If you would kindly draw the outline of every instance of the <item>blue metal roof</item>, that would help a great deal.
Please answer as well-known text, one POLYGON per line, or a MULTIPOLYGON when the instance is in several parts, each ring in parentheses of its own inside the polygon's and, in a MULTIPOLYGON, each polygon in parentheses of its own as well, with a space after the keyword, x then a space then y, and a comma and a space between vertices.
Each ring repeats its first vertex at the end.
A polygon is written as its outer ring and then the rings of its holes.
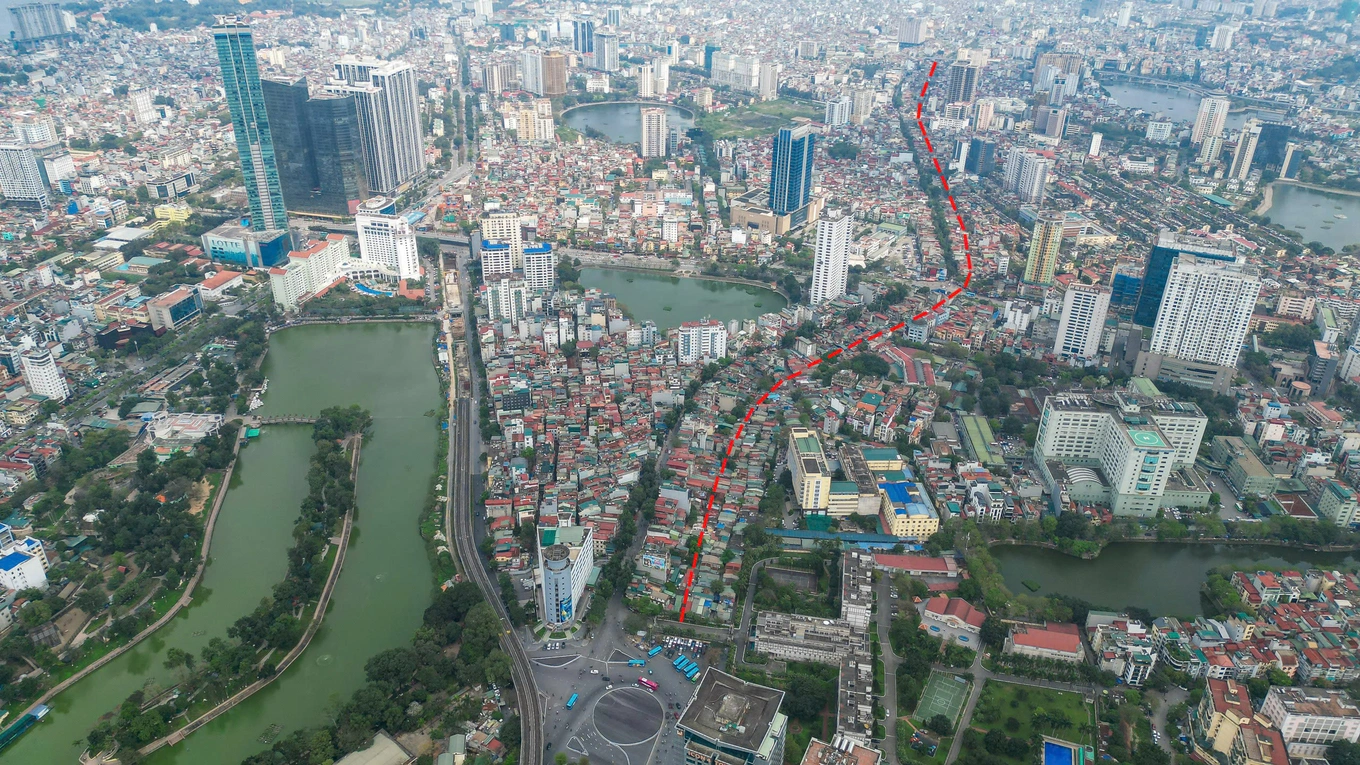
POLYGON ((29 556, 21 552, 15 551, 0 559, 0 570, 7 571, 13 570, 28 560, 29 556))

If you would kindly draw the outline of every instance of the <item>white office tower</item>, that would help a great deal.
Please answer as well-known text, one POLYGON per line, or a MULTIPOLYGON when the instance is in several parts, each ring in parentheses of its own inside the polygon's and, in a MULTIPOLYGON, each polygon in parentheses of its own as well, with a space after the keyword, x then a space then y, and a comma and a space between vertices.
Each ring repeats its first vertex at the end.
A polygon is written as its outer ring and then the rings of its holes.
POLYGON ((539 529, 539 574, 543 589, 543 609, 544 621, 553 626, 572 623, 594 567, 593 557, 594 553, 593 525, 588 523, 582 526, 562 526, 539 529))
POLYGON ((1099 354, 1100 341, 1108 311, 1111 293, 1107 287, 1072 283, 1065 293, 1054 349, 1055 355, 1065 358, 1075 358, 1094 361, 1099 354))
POLYGON ((919 45, 934 37, 932 26, 928 20, 919 18, 907 18, 899 20, 898 33, 898 40, 899 44, 919 45))
POLYGON ((1202 258, 1180 253, 1172 265, 1163 294, 1151 341, 1150 352, 1189 361, 1213 364, 1235 368, 1262 285, 1255 267, 1243 264, 1202 258))
POLYGON ((1116 21, 1118 27, 1128 27, 1130 23, 1132 8, 1132 2, 1124 2, 1119 8, 1116 21))
POLYGON ((655 97, 655 75, 653 66, 650 63, 636 66, 637 94, 639 98, 648 99, 655 97))
POLYGON ((520 79, 522 89, 539 96, 544 95, 543 78, 542 50, 531 48, 520 53, 520 79))
POLYGON ((347 56, 335 65, 335 77, 326 88, 328 92, 354 96, 359 118, 359 131, 365 172, 370 190, 376 194, 394 194, 425 170, 418 91, 414 69, 405 62, 347 56))
POLYGON ((848 254, 852 231, 853 218, 840 210, 830 212, 818 222, 813 277, 809 304, 816 306, 844 295, 846 291, 848 268, 848 254))
POLYGON ((863 124, 871 115, 876 99, 876 91, 870 87, 862 87, 853 92, 851 120, 857 124, 863 124))
POLYGON ((13 124, 14 132, 19 142, 26 146, 36 148, 45 148, 53 146, 58 143, 58 135, 55 123, 50 115, 30 112, 21 112, 16 115, 13 124))
POLYGON ((778 97, 779 76, 782 65, 768 62, 764 62, 760 65, 758 83, 758 93, 762 100, 772 100, 778 97))
POLYGON ((540 242, 523 247, 523 269, 524 277, 527 287, 534 293, 550 292, 556 288, 556 264, 551 244, 547 242, 540 242))
POLYGON ((667 114, 665 108, 649 107, 642 107, 640 111, 641 121, 639 156, 643 158, 664 157, 666 153, 668 133, 667 120, 667 114))
POLYGON ((60 402, 65 401, 71 394, 63 372, 58 366, 51 352, 45 348, 39 348, 26 351, 21 355, 21 365, 26 383, 33 393, 60 402))
POLYGON ((1224 96, 1208 96, 1201 100, 1193 128, 1191 138, 1192 145, 1200 145, 1206 138, 1221 136, 1225 126, 1230 107, 1230 100, 1224 96))
POLYGON ((950 66, 947 84, 946 103, 970 103, 974 100, 979 72, 979 68, 967 60, 954 61, 950 66))
POLYGON ((1037 153, 1017 148, 1008 153, 1004 171, 1004 186, 1006 190, 1018 195, 1022 201, 1033 204, 1041 204, 1043 200, 1049 171, 1052 165, 1051 161, 1037 153))
POLYGON ((481 253, 482 269, 484 280, 499 275, 507 275, 522 267, 524 249, 519 216, 513 213, 491 213, 481 220, 481 253))
POLYGON ((601 30, 594 33, 594 46, 595 68, 608 72, 614 72, 620 70, 619 45, 619 35, 611 30, 601 30))
POLYGON ((128 90, 128 94, 132 115, 135 121, 140 124, 147 124, 155 121, 155 115, 153 99, 153 94, 149 88, 139 87, 128 90))
POLYGON ((824 121, 827 125, 833 127, 846 125, 850 120, 853 108, 853 100, 848 97, 841 97, 826 102, 825 117, 824 121))
POLYGON ((474 17, 481 19, 489 19, 493 14, 493 0, 473 0, 473 11, 474 17))
POLYGON ((1247 181, 1262 132, 1262 126, 1259 120, 1249 119, 1245 124, 1238 140, 1230 170, 1229 177, 1241 181, 1247 181))
POLYGON ((36 207, 45 212, 49 207, 49 200, 47 184, 35 153, 29 147, 12 144, 0 144, 0 192, 6 200, 29 206, 36 207))
POLYGON ((1225 142, 1222 136, 1207 136, 1201 145, 1201 149, 1197 157, 1197 164, 1203 165, 1212 164, 1218 162, 1223 152, 1225 142))
POLYGON ((679 347, 677 355, 679 363, 684 364, 705 363, 719 360, 727 355, 727 331, 722 322, 715 320, 684 322, 679 329, 678 342, 679 347))
POLYGON ((670 62, 662 58, 654 60, 654 90, 655 94, 663 96, 668 92, 670 79, 670 62))
POLYGON ((398 279, 417 280, 421 277, 415 230, 405 216, 381 213, 381 209, 392 205, 392 200, 376 197, 361 203, 355 218, 361 259, 377 264, 391 271, 398 279))
POLYGON ((487 281, 487 298, 486 305, 490 319, 493 323, 510 322, 516 329, 529 311, 530 291, 524 279, 516 275, 500 275, 487 281))
POLYGON ((1211 49, 1221 51, 1228 51, 1232 46, 1232 39, 1236 29, 1230 25, 1222 24, 1215 26, 1210 44, 1211 49))
POLYGON ((1088 156, 1092 158, 1097 158, 1100 156, 1100 152, 1103 140, 1103 134, 1099 132, 1093 132, 1090 147, 1088 151, 1088 156))

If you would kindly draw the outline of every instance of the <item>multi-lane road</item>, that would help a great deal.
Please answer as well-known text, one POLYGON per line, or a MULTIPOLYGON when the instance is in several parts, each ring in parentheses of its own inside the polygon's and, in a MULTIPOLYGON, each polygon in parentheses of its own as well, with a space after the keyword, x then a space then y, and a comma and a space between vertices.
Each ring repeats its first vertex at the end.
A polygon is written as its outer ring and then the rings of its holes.
MULTIPOLYGON (((450 386, 451 411, 453 418, 449 428, 448 480, 450 489, 445 514, 445 534, 454 544, 460 573, 476 583, 486 599, 496 611, 502 623, 501 647, 512 659, 512 675, 519 701, 521 724, 521 744, 519 762, 523 765, 540 765, 544 751, 542 707, 535 677, 527 654, 509 619, 498 589, 493 583, 479 552, 473 529, 473 480, 478 454, 476 420, 478 416, 477 398, 479 394, 469 350, 467 367, 453 372, 457 383, 450 386)), ((465 301, 471 293, 465 269, 459 267, 460 291, 465 301)), ((471 317, 465 324, 468 335, 461 340, 471 350, 471 317)), ((451 369, 458 363, 453 347, 454 338, 450 337, 451 369)), ((447 330, 449 320, 445 318, 442 325, 447 330)), ((446 314, 453 307, 446 304, 446 314)))

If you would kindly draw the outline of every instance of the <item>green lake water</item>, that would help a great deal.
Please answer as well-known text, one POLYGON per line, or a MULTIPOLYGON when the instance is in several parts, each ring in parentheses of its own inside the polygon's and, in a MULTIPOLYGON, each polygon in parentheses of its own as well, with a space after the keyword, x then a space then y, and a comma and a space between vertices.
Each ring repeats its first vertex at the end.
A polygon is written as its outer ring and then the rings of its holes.
POLYGON ((706 317, 723 321, 758 318, 761 314, 781 311, 788 303, 779 293, 769 289, 709 280, 677 277, 612 269, 582 268, 580 283, 586 287, 598 288, 615 296, 639 322, 651 319, 663 331, 679 326, 682 322, 700 320, 706 317))
MULTIPOLYGON (((365 441, 359 477, 357 527, 324 625, 305 653, 274 683, 176 746, 156 753, 147 762, 204 765, 233 765, 265 747, 259 738, 277 724, 280 737, 297 728, 320 724, 363 683, 363 665, 371 655, 408 642, 431 598, 430 570, 417 524, 432 472, 438 430, 435 418, 424 414, 438 406, 440 388, 431 362, 433 325, 353 324, 293 328, 274 334, 264 370, 271 382, 260 414, 314 414, 326 406, 360 404, 374 415, 372 435, 365 441)), ((0 755, 4 763, 75 763, 87 730, 147 680, 174 682, 162 665, 164 651, 171 646, 197 652, 214 636, 225 637, 226 628, 256 605, 283 576, 312 447, 308 426, 269 426, 242 451, 237 475, 220 515, 208 567, 193 605, 149 640, 54 699, 52 715, 0 755)))

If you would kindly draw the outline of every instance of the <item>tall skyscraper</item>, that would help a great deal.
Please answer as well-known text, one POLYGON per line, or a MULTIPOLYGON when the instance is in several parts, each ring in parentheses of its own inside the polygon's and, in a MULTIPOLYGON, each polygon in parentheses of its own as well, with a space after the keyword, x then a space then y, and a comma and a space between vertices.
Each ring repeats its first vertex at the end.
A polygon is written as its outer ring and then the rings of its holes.
POLYGON ((853 102, 850 98, 842 96, 826 102, 824 123, 831 127, 846 125, 850 120, 852 112, 853 102))
POLYGON ((644 158, 663 157, 666 153, 668 135, 666 110, 662 108, 650 107, 642 107, 640 111, 641 122, 640 145, 639 156, 644 158))
POLYGON ((995 170, 995 141, 975 137, 970 140, 970 144, 965 163, 965 170, 983 177, 990 175, 995 170))
POLYGON ((1107 287, 1072 283, 1065 293, 1054 349, 1055 356, 1064 357, 1078 357, 1093 360, 1099 353, 1099 344, 1110 304, 1111 292, 1107 287))
POLYGON ((1023 202, 1034 204, 1042 204, 1044 197, 1049 170, 1052 165, 1051 161, 1038 153, 1017 148, 1013 148, 1007 157, 1004 169, 1003 185, 1007 191, 1017 194, 1023 202))
POLYGON ((22 145, 41 150, 54 147, 58 142, 57 126, 50 115, 31 112, 21 112, 16 114, 13 123, 13 129, 16 136, 22 145))
POLYGON ((341 216, 350 215, 368 194, 355 98, 350 94, 324 93, 310 96, 306 77, 295 77, 263 79, 262 88, 271 129, 286 209, 294 212, 341 216))
POLYGON ((326 87, 327 92, 354 97, 359 124, 366 179, 371 190, 376 193, 392 195, 425 170, 425 162, 416 74, 410 65, 405 62, 346 56, 335 65, 335 76, 326 87))
POLYGON ((415 231, 405 216, 381 212, 393 204, 391 199, 376 196, 360 205, 355 217, 361 259, 378 264, 393 273, 400 279, 412 280, 419 279, 421 274, 415 231))
POLYGON ((654 59, 654 93, 664 96, 669 91, 670 73, 670 62, 663 58, 654 59))
POLYGON ((962 102, 971 103, 975 97, 979 68, 968 61, 955 61, 950 65, 946 102, 951 103, 957 103, 962 102))
POLYGON ((1207 96, 1201 100, 1192 131, 1191 139, 1192 145, 1200 145, 1206 138, 1220 136, 1223 132, 1230 107, 1230 101, 1226 96, 1207 96))
POLYGON ((35 208, 45 212, 49 207, 48 182, 42 166, 33 150, 29 147, 12 144, 0 144, 0 193, 8 201, 35 208))
POLYGON ((1189 361, 1213 364, 1223 367, 1234 367, 1237 363, 1261 287, 1261 282, 1254 267, 1240 263, 1206 259, 1182 253, 1176 259, 1168 276, 1150 345, 1150 352, 1189 361))
POLYGON ((507 275, 518 269, 522 268, 524 247, 519 215, 514 213, 492 213, 480 220, 481 232, 481 252, 482 270, 484 277, 507 275))
POLYGON ((546 97, 552 97, 565 95, 567 91, 567 57, 559 51, 552 51, 541 56, 542 86, 542 95, 546 97))
POLYGON ((213 35, 222 72, 223 85, 229 108, 251 216, 251 229, 257 231, 287 230, 287 218, 269 123, 264 100, 251 27, 241 16, 218 16, 213 35))
POLYGON ((1261 121, 1254 119, 1248 119, 1240 134, 1228 177, 1242 181, 1246 181, 1250 173, 1262 131, 1261 121))
POLYGON ((810 296, 810 305, 816 306, 844 295, 846 291, 848 272, 848 255, 852 232, 853 218, 842 211, 836 210, 818 220, 813 277, 810 296))
POLYGON ((679 329, 677 361, 682 364, 704 363, 721 359, 727 355, 727 330, 721 321, 707 319, 702 321, 684 322, 679 329))
POLYGON ((901 18, 898 24, 898 39, 899 45, 919 45, 934 37, 933 29, 930 20, 917 18, 901 18))
POLYGON ((153 95, 149 88, 139 87, 128 90, 128 97, 133 118, 138 124, 146 124, 156 120, 154 108, 153 95))
POLYGON ((543 96, 543 72, 542 51, 536 48, 530 48, 520 53, 520 77, 522 89, 539 96, 543 96))
POLYGON ((770 207, 776 215, 792 214, 806 207, 811 197, 814 146, 815 137, 810 126, 802 125, 792 128, 781 128, 774 139, 770 188, 770 207))
POLYGON ((1044 285, 1053 283, 1059 256, 1063 229, 1063 215, 1055 213, 1045 213, 1040 215, 1033 228, 1030 241, 1024 279, 1027 283, 1044 285))
POLYGON ((649 99, 655 97, 655 77, 654 68, 650 63, 636 66, 637 92, 638 97, 642 99, 649 99))
POLYGON ((876 99, 876 91, 871 87, 863 87, 854 91, 852 101, 851 121, 857 124, 863 124, 871 115, 876 99))
POLYGON ((1177 233, 1163 228, 1150 254, 1143 277, 1141 290, 1133 317, 1135 323, 1144 326, 1153 326, 1157 318, 1169 273, 1177 255, 1192 254, 1203 260, 1214 260, 1231 262, 1237 259, 1233 247, 1213 240, 1177 233))
POLYGON ((595 58, 594 62, 595 68, 608 72, 614 72, 620 70, 619 55, 619 36, 611 29, 599 31, 595 35, 595 58))
POLYGON ((1264 121, 1260 123, 1260 135, 1257 144, 1252 166, 1263 169, 1267 167, 1284 168, 1283 158, 1292 132, 1292 126, 1284 122, 1264 121))
POLYGON ((572 21, 572 46, 574 51, 582 54, 588 65, 592 65, 595 48, 595 21, 588 19, 578 19, 572 21))
POLYGON ((75 31, 74 15, 63 11, 58 3, 30 3, 12 6, 9 11, 15 34, 14 41, 18 43, 29 43, 64 36, 75 31))

